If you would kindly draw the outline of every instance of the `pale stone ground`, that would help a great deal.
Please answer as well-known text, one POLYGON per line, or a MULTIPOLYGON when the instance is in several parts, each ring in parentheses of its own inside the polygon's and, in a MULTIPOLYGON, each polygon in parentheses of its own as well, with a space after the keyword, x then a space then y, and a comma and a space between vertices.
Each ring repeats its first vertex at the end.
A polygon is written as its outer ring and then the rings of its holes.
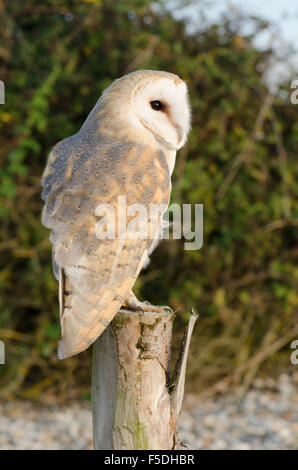
MULTIPOLYGON (((293 382, 293 377, 283 374, 277 382, 270 379, 257 381, 241 403, 236 404, 232 396, 223 396, 198 402, 189 409, 184 410, 180 419, 180 432, 182 440, 191 449, 298 449, 298 403, 297 378, 293 382)), ((92 428, 90 403, 79 403, 66 407, 42 407, 26 402, 10 402, 0 405, 0 449, 92 449, 92 428)))

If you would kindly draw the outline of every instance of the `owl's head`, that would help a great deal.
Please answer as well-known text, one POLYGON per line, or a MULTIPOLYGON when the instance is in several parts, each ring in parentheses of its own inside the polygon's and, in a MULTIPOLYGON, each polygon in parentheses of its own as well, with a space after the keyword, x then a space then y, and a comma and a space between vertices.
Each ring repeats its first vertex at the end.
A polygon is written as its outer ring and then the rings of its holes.
POLYGON ((188 102, 186 83, 176 75, 167 73, 161 73, 157 76, 153 73, 151 80, 141 79, 131 100, 136 114, 142 125, 147 129, 159 140, 167 146, 174 149, 179 149, 184 145, 190 128, 190 108, 188 102))
POLYGON ((187 89, 185 82, 176 75, 166 72, 145 70, 141 70, 128 74, 117 80, 106 90, 103 96, 106 102, 113 96, 113 101, 118 96, 117 114, 114 119, 123 121, 125 116, 126 125, 129 124, 136 130, 136 133, 141 133, 142 137, 149 133, 160 145, 172 150, 177 150, 185 144, 190 127, 190 107, 188 102, 187 89))

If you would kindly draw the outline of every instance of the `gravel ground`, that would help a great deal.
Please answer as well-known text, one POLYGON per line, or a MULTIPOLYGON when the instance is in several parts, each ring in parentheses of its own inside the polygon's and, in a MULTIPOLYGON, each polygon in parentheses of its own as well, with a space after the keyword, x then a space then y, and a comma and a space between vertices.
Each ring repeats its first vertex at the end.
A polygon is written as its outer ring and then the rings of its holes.
MULTIPOLYGON (((180 433, 182 440, 191 449, 298 449, 298 394, 297 387, 298 377, 294 380, 287 375, 282 374, 277 382, 270 379, 264 381, 259 379, 241 402, 237 404, 232 397, 227 395, 216 398, 199 401, 183 411, 180 418, 180 433)), ((0 449, 78 449, 83 450, 92 448, 92 428, 90 403, 80 403, 65 407, 43 407, 27 402, 9 402, 0 406, 0 449)), ((186 403, 194 403, 193 397, 186 397, 186 403)))

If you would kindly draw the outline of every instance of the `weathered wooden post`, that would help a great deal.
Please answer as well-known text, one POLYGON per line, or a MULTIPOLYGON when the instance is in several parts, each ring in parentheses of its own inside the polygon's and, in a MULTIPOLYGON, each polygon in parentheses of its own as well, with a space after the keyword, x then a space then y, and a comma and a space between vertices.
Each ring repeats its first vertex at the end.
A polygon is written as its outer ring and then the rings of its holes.
POLYGON ((172 378, 169 376, 172 330, 174 313, 166 308, 162 313, 150 312, 139 313, 121 309, 112 322, 94 344, 93 357, 92 401, 93 411, 94 449, 146 450, 180 449, 180 442, 176 427, 183 400, 186 364, 191 335, 197 316, 192 311, 172 378))

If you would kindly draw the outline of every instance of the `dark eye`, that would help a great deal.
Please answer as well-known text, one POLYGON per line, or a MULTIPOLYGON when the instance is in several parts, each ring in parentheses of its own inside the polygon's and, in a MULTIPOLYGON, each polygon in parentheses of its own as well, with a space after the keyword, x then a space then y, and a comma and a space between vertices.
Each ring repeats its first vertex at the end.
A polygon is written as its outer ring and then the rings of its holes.
POLYGON ((162 102, 158 100, 153 100, 155 101, 151 101, 150 104, 153 110, 159 111, 164 109, 164 106, 162 102))

